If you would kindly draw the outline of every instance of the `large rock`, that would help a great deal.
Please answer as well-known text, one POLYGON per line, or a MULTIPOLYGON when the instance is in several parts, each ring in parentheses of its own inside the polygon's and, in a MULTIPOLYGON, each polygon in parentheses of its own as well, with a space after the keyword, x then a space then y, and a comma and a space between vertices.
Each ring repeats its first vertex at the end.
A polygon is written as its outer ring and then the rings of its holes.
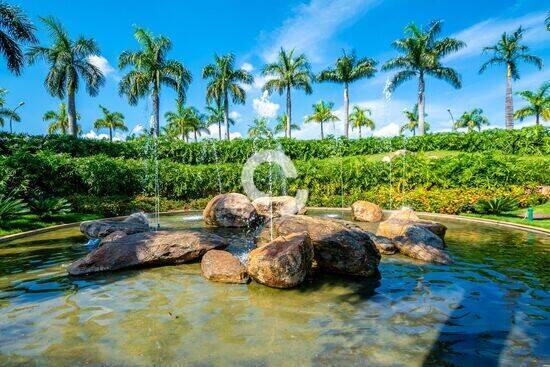
POLYGON ((93 239, 106 237, 112 233, 117 232, 123 232, 129 235, 132 234, 145 232, 149 231, 149 221, 144 213, 135 213, 123 220, 106 219, 86 222, 81 223, 80 227, 80 231, 88 237, 93 239))
POLYGON ((295 197, 287 196, 279 196, 277 197, 261 197, 253 201, 252 204, 255 208, 258 214, 266 218, 277 217, 284 215, 289 215, 298 214, 301 210, 303 206, 299 205, 295 197))
POLYGON ((207 279, 214 282, 233 283, 239 283, 243 284, 249 282, 249 277, 244 266, 242 264, 240 260, 227 251, 217 250, 210 250, 202 257, 201 266, 202 275, 207 279))
POLYGON ((227 194, 220 194, 213 198, 207 205, 203 212, 204 221, 208 225, 226 227, 245 227, 255 223, 257 221, 258 217, 256 210, 248 198, 244 195, 237 193, 231 193, 227 194))
POLYGON ((405 232, 410 225, 418 226, 427 229, 439 237, 443 242, 446 233, 447 227, 439 223, 421 219, 411 210, 407 209, 393 213, 388 219, 379 224, 376 234, 379 236, 387 237, 391 239, 399 236, 403 236, 405 232))
POLYGON ((412 258, 428 262, 447 264, 453 263, 450 257, 445 251, 443 241, 437 236, 430 231, 423 227, 412 225, 408 225, 402 236, 398 236, 393 239, 394 243, 401 253, 412 258))
POLYGON ((247 269, 251 277, 258 282, 267 286, 277 288, 290 288, 298 285, 304 281, 311 270, 314 252, 310 237, 307 232, 300 232, 278 237, 272 241, 262 246, 251 251, 249 255, 247 269))
POLYGON ((373 242, 380 253, 386 255, 390 255, 395 254, 398 250, 393 240, 390 239, 385 237, 375 235, 375 234, 368 232, 367 232, 372 242, 373 242))
POLYGON ((290 215, 273 219, 265 225, 257 240, 260 247, 271 240, 271 223, 273 227, 273 237, 286 236, 293 233, 308 232, 314 248, 315 259, 319 268, 329 272, 362 276, 370 276, 376 273, 380 258, 380 254, 366 231, 359 228, 355 225, 328 219, 297 215, 290 215))
POLYGON ((78 275, 136 267, 148 267, 186 263, 200 259, 208 251, 214 249, 224 249, 227 245, 226 240, 214 234, 189 231, 160 231, 158 232, 147 232, 128 235, 113 241, 106 242, 83 258, 70 265, 67 272, 72 275, 78 275))
POLYGON ((352 218, 354 221, 369 222, 379 222, 383 216, 383 212, 379 205, 366 201, 356 201, 351 205, 352 213, 352 218))

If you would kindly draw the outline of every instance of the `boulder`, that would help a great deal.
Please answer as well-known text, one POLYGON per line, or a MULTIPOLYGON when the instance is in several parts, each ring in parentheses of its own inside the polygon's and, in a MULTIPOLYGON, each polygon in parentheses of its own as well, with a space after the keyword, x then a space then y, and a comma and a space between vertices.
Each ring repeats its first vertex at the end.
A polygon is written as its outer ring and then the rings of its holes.
POLYGON ((223 249, 228 245, 225 239, 214 234, 190 231, 161 231, 157 232, 146 232, 128 235, 105 243, 91 252, 86 256, 70 265, 68 269, 69 274, 76 275, 138 267, 148 267, 179 264, 190 262, 200 259, 208 251, 214 249, 223 249))
POLYGON ((395 254, 398 250, 395 244, 391 239, 373 234, 374 233, 367 232, 371 240, 374 244, 380 253, 386 255, 390 255, 395 254))
POLYGON ((251 251, 248 258, 248 263, 247 270, 251 277, 258 282, 267 286, 277 288, 289 288, 297 286, 304 281, 311 270, 314 252, 310 237, 307 232, 300 232, 278 237, 272 241, 262 246, 251 251))
POLYGON ((419 221, 420 219, 414 210, 406 208, 398 211, 393 212, 388 218, 388 220, 396 220, 415 221, 419 221))
POLYGON ((100 246, 101 246, 108 242, 117 240, 122 238, 128 235, 127 233, 121 230, 113 232, 102 239, 99 245, 100 246))
POLYGON ((237 193, 231 193, 227 194, 220 194, 213 198, 207 205, 203 212, 204 221, 207 225, 225 227, 244 227, 252 225, 257 221, 258 217, 256 210, 248 198, 244 195, 237 193))
POLYGON ((350 223, 328 219, 297 215, 288 215, 273 219, 265 225, 257 240, 259 247, 271 240, 271 223, 273 227, 273 237, 286 236, 293 233, 308 232, 312 242, 314 250, 315 260, 319 268, 329 272, 361 276, 370 276, 377 273, 377 269, 380 259, 379 253, 367 232, 350 223))
POLYGON ((443 241, 437 236, 425 228, 413 225, 409 225, 405 231, 403 236, 394 237, 394 242, 400 253, 401 253, 412 258, 428 262, 444 264, 449 264, 453 261, 444 249, 443 241))
POLYGON ((121 231, 129 235, 132 234, 145 232, 149 231, 149 221, 144 213, 135 213, 123 220, 107 219, 83 222, 80 226, 80 231, 89 238, 95 239, 98 238, 103 238, 111 234, 111 233, 121 231))
POLYGON ((298 214, 302 208, 298 203, 295 197, 287 196, 279 196, 277 197, 261 197, 253 201, 252 204, 255 208, 258 214, 266 218, 277 217, 284 215, 289 215, 298 214))
POLYGON ((446 233, 447 227, 439 223, 420 219, 415 212, 409 209, 404 209, 394 213, 386 220, 379 224, 376 234, 379 236, 387 237, 391 239, 399 236, 403 236, 406 229, 411 225, 422 227, 430 231, 439 237, 443 242, 446 233))
POLYGON ((373 203, 366 201, 356 201, 351 205, 352 213, 352 218, 354 221, 369 222, 378 222, 382 219, 383 213, 382 209, 377 205, 373 203))
POLYGON ((210 250, 202 257, 201 264, 201 271, 203 276, 210 281, 228 283, 239 283, 243 284, 248 283, 249 277, 245 268, 240 261, 240 260, 227 251, 219 250, 210 250))

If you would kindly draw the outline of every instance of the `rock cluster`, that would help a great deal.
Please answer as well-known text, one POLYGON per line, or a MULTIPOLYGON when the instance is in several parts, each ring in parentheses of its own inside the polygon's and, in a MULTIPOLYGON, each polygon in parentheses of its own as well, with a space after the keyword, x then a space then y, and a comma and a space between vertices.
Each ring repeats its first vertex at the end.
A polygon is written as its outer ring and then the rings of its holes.
POLYGON ((101 239, 109 235, 114 232, 122 232, 128 235, 138 233, 146 232, 150 230, 148 218, 144 213, 135 213, 123 220, 107 219, 83 222, 80 226, 80 231, 90 239, 101 239))

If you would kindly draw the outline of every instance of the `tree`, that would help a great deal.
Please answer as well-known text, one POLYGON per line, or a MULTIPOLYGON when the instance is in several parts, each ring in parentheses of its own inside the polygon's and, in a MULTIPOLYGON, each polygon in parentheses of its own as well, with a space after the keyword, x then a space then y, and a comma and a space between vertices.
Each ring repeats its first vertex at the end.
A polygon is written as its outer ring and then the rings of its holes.
MULTIPOLYGON (((416 133, 416 130, 419 126, 418 106, 416 103, 411 111, 405 109, 403 112, 408 121, 408 122, 401 126, 400 131, 401 135, 406 131, 411 131, 415 137, 416 133)), ((429 131, 429 123, 425 121, 424 124, 425 132, 429 131)), ((427 117, 427 114, 424 114, 424 117, 427 117)))
MULTIPOLYGON (((282 132, 286 132, 287 124, 287 116, 288 115, 284 114, 277 118, 277 123, 274 129, 274 134, 277 134, 282 132)), ((292 129, 290 130, 300 130, 300 126, 296 124, 291 124, 290 128, 292 129)))
POLYGON ((514 123, 513 97, 512 94, 512 80, 518 80, 520 77, 518 67, 520 61, 533 64, 541 69, 543 64, 541 58, 528 54, 529 48, 521 44, 523 39, 524 31, 520 26, 513 34, 509 35, 505 32, 502 34, 501 38, 496 45, 484 48, 483 52, 493 52, 492 57, 481 66, 479 73, 483 73, 490 65, 504 65, 506 68, 506 84, 505 107, 505 121, 507 129, 513 129, 514 123))
POLYGON ((480 132, 483 125, 489 125, 489 121, 487 117, 483 115, 483 110, 479 108, 475 108, 470 111, 464 112, 459 119, 455 122, 455 128, 467 128, 469 132, 475 130, 473 129, 478 129, 480 132))
POLYGON ((84 79, 89 96, 96 96, 106 80, 100 69, 90 62, 90 57, 101 53, 94 39, 81 37, 76 40, 72 40, 58 21, 51 17, 40 18, 47 28, 53 41, 51 47, 34 46, 30 48, 28 54, 29 63, 33 64, 40 59, 49 64, 49 71, 45 81, 46 88, 51 95, 62 99, 67 97, 69 133, 74 136, 78 135, 77 120, 77 114, 75 102, 75 96, 80 86, 80 78, 84 79))
POLYGON ((20 75, 24 62, 24 56, 21 48, 21 44, 35 44, 37 40, 34 34, 35 28, 32 23, 19 7, 10 5, 4 2, 0 2, 0 52, 6 57, 8 70, 16 75, 20 75))
POLYGON ((262 117, 256 117, 254 120, 252 125, 249 125, 248 134, 250 138, 273 138, 273 133, 268 126, 268 122, 266 118, 262 117))
POLYGON ((332 122, 339 121, 339 119, 332 111, 333 106, 334 108, 334 103, 321 101, 313 105, 313 109, 314 111, 311 115, 307 116, 305 122, 307 123, 312 122, 316 122, 320 124, 321 130, 321 139, 324 139, 324 135, 323 124, 328 122, 332 122))
POLYGON ((452 38, 437 39, 442 29, 442 21, 434 21, 429 24, 427 32, 413 24, 408 25, 405 29, 406 37, 393 42, 393 47, 403 54, 385 63, 381 69, 385 71, 398 69, 402 69, 394 75, 387 86, 388 91, 392 92, 404 82, 418 76, 418 107, 420 112, 418 121, 419 135, 423 135, 426 131, 424 122, 425 102, 425 77, 430 76, 448 82, 455 88, 461 88, 461 79, 459 74, 453 69, 442 65, 441 61, 444 57, 465 47, 465 43, 459 40, 452 38))
POLYGON ((207 92, 207 102, 215 101, 217 105, 223 106, 224 123, 226 128, 226 139, 230 140, 229 101, 231 95, 232 102, 236 104, 244 104, 246 99, 246 93, 240 84, 252 84, 253 78, 249 72, 243 69, 235 69, 235 58, 233 54, 229 54, 222 56, 214 55, 215 62, 204 67, 202 74, 203 79, 208 79, 207 92))
POLYGON ((350 84, 360 79, 373 77, 377 71, 375 66, 378 63, 372 59, 367 58, 358 59, 353 51, 350 56, 344 51, 342 56, 336 60, 335 68, 328 68, 320 73, 317 77, 318 81, 323 82, 328 81, 343 84, 344 86, 344 116, 345 136, 349 137, 349 84, 350 84))
POLYGON ((304 90, 306 94, 311 94, 313 77, 310 64, 307 58, 304 54, 294 57, 294 49, 287 53, 282 47, 279 53, 277 62, 272 63, 265 65, 262 71, 263 76, 270 78, 265 84, 263 89, 269 93, 276 91, 281 95, 286 92, 286 108, 287 124, 285 133, 285 137, 291 138, 292 115, 291 108, 291 88, 304 90))
MULTIPOLYGON (((64 135, 69 131, 69 119, 67 109, 67 105, 62 102, 59 106, 59 110, 57 111, 51 110, 46 112, 43 116, 43 121, 50 122, 48 129, 48 134, 54 134, 58 132, 64 135)), ((80 133, 81 131, 80 127, 77 124, 77 132, 80 133)), ((80 118, 80 114, 77 114, 76 119, 79 120, 80 118)))
POLYGON ((5 107, 5 97, 7 93, 7 90, 3 88, 0 88, 0 127, 3 127, 5 124, 5 119, 14 120, 12 121, 20 122, 21 120, 20 116, 13 110, 5 107))
MULTIPOLYGON (((208 125, 215 124, 219 125, 218 126, 219 138, 220 142, 222 139, 221 124, 224 123, 224 109, 222 105, 216 102, 213 106, 209 104, 206 108, 207 114, 206 120, 208 123, 208 125)), ((227 119, 230 125, 234 125, 236 121, 229 116, 227 119)))
POLYGON ((514 118, 523 121, 526 117, 535 116, 536 125, 540 125, 540 117, 545 121, 550 121, 550 82, 546 82, 534 92, 530 91, 522 91, 516 94, 518 94, 530 104, 515 112, 514 118))
POLYGON ((204 134, 210 135, 210 131, 208 128, 209 125, 207 121, 205 121, 205 117, 202 115, 198 114, 197 118, 195 121, 196 123, 192 125, 192 129, 194 136, 194 141, 196 142, 198 141, 198 137, 200 137, 204 134))
POLYGON ((109 131, 109 139, 112 143, 113 139, 113 133, 115 130, 128 131, 128 129, 125 125, 124 119, 124 115, 119 112, 110 112, 106 107, 99 105, 100 109, 102 110, 103 116, 102 118, 96 120, 94 124, 95 129, 107 128, 109 131))
POLYGON ((352 125, 352 128, 359 128, 359 138, 361 138, 362 131, 361 130, 362 127, 369 128, 371 131, 375 129, 375 123, 370 117, 372 113, 370 109, 367 108, 363 109, 356 105, 353 107, 353 111, 350 117, 350 121, 352 125))
POLYGON ((160 133, 160 95, 163 86, 175 89, 179 100, 185 102, 186 90, 192 80, 192 76, 188 69, 181 63, 167 58, 169 52, 172 48, 172 43, 167 37, 154 35, 150 32, 136 26, 134 36, 142 49, 138 51, 124 51, 119 57, 119 66, 121 70, 130 66, 131 70, 121 79, 119 86, 119 94, 127 96, 130 105, 136 105, 141 98, 150 96, 152 100, 152 120, 155 137, 160 133))
POLYGON ((202 131, 203 126, 202 123, 202 118, 197 109, 193 107, 186 107, 181 100, 177 99, 176 102, 176 111, 172 112, 168 112, 165 114, 165 118, 168 122, 167 131, 169 135, 178 136, 183 140, 184 139, 188 142, 190 133, 194 131, 195 137, 195 142, 197 139, 197 132, 202 131))

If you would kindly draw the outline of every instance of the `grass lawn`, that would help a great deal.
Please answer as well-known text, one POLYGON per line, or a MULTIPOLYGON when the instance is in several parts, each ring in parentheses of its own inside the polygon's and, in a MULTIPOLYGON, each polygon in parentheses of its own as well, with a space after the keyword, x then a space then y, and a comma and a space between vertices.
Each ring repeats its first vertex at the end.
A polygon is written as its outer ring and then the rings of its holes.
MULTIPOLYGON (((550 230, 550 219, 536 220, 530 222, 526 219, 515 216, 513 214, 518 214, 522 215, 522 216, 526 214, 527 209, 519 209, 513 212, 510 212, 511 215, 502 214, 500 215, 489 215, 475 214, 465 213, 460 215, 472 217, 499 220, 514 223, 538 227, 550 230)), ((550 214, 550 201, 540 205, 533 208, 535 214, 550 214)))
POLYGON ((56 216, 50 220, 46 220, 40 219, 37 215, 29 214, 16 218, 3 221, 0 224, 0 236, 2 236, 51 226, 68 223, 78 222, 100 218, 102 216, 95 214, 70 213, 56 216))

